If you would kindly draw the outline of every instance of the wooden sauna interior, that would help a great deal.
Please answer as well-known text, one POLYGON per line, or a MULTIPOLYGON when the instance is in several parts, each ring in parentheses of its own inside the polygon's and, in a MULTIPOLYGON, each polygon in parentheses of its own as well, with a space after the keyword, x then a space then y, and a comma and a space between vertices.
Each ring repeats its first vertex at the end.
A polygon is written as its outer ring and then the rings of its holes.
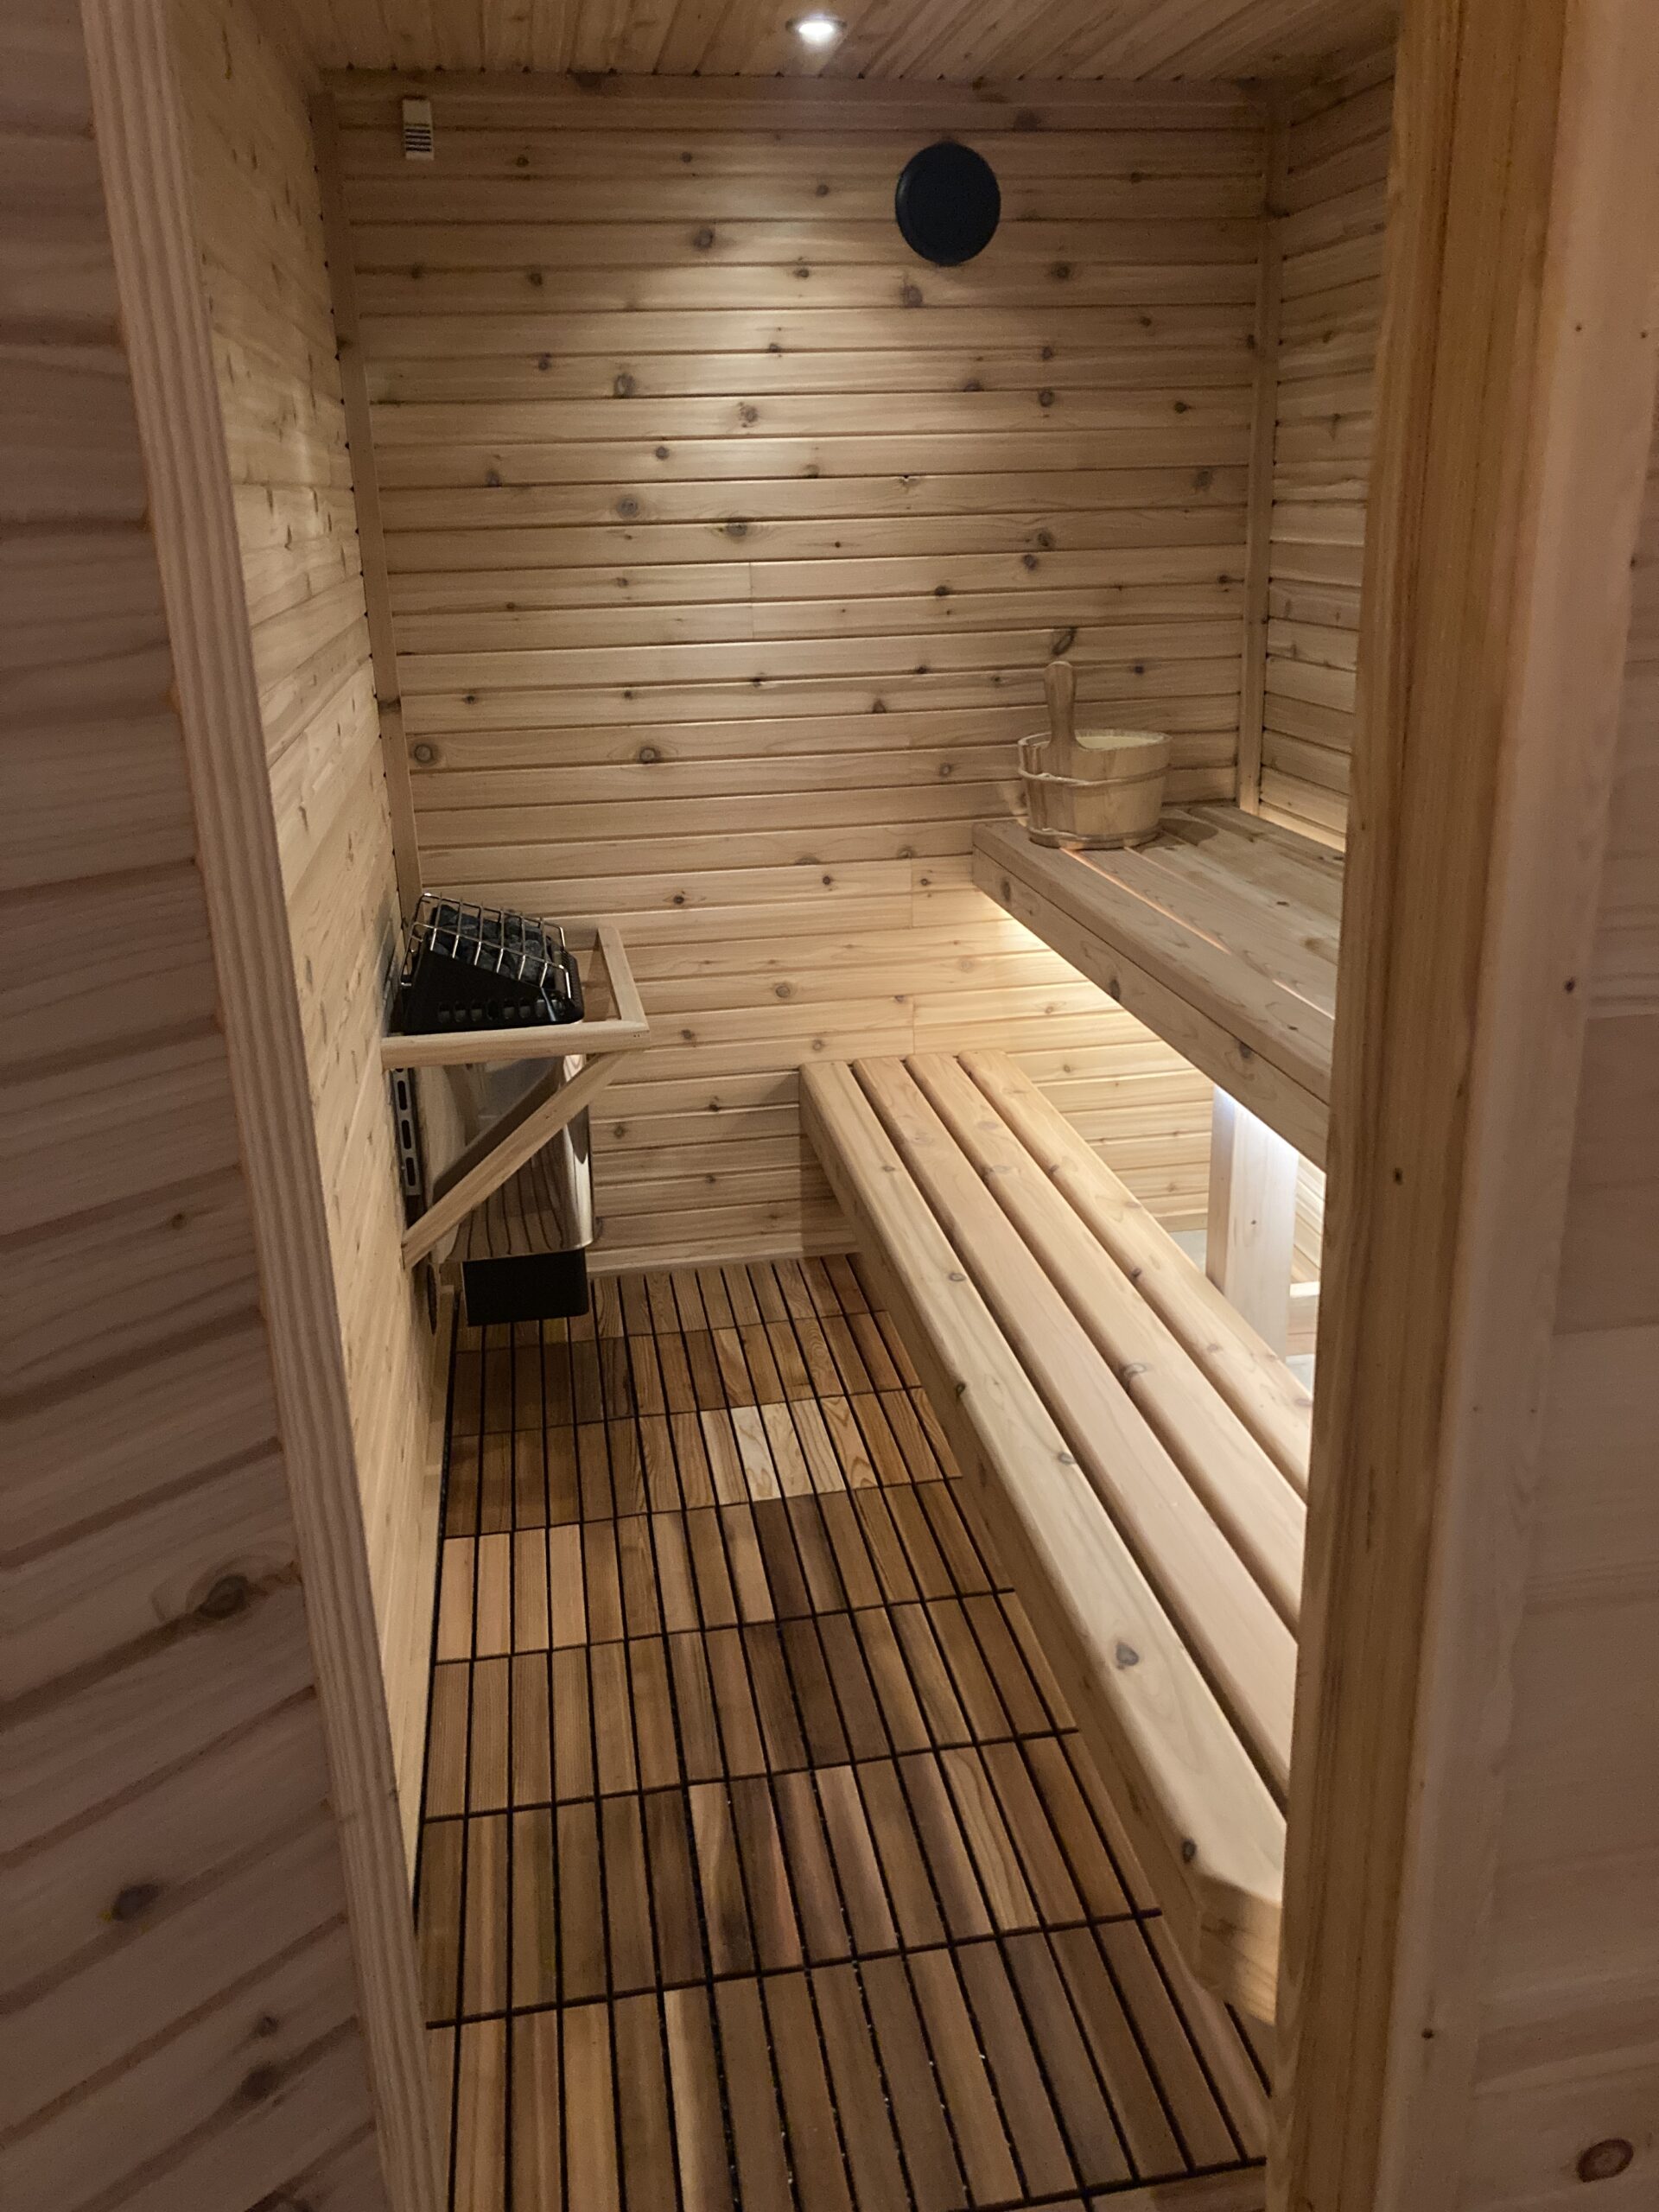
POLYGON ((1650 2205, 1659 2183, 1658 1272, 1659 459, 1653 446, 1659 38, 1638 0, 839 0, 827 39, 770 0, 27 0, 0 30, 3 874, 8 931, 6 1490, 15 1616, 0 2199, 37 2212, 1534 2212, 1650 2205), (592 1302, 579 1319, 472 1326, 400 1181, 389 1012, 421 891, 591 925, 592 1302), (1141 852, 1054 851, 1021 828, 1018 751, 1064 658, 1088 721, 1170 736, 1163 829, 1141 852), (939 268, 899 236, 895 180, 941 139, 992 163, 1002 219, 982 255, 939 268))

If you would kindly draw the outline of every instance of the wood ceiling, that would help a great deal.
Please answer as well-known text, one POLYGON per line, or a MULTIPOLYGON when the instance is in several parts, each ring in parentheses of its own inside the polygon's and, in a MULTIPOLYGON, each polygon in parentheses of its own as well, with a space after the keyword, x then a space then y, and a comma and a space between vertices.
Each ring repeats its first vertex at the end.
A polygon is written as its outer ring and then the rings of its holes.
POLYGON ((810 53, 786 27, 808 0, 287 0, 316 64, 325 68, 542 70, 715 76, 778 74, 913 80, 1206 79, 1307 75, 1391 34, 1396 0, 831 0, 847 33, 828 54, 810 53))

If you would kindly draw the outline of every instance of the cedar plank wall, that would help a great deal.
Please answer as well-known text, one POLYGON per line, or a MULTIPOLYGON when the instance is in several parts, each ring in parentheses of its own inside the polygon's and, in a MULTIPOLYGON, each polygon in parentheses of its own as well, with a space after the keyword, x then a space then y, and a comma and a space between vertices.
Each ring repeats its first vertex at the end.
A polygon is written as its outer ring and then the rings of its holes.
POLYGON ((1652 2204, 1659 2148, 1659 1758, 1655 1757, 1655 1685, 1659 1651, 1659 1182, 1654 1137, 1659 1127, 1659 444, 1655 445, 1635 575, 1634 611, 1594 966, 1526 1597, 1515 1665, 1515 1700, 1470 2152, 1459 2203, 1468 2208, 1554 2207, 1581 2200, 1576 2163, 1590 2145, 1631 2136, 1630 2115, 1648 2115, 1626 2175, 1596 2194, 1611 2208, 1652 2204))
POLYGON ((0 927, 8 948, 3 1116, 6 1136, 3 1513, 8 1562, 3 1926, 6 2031, 0 2196, 10 2211, 240 2212, 281 2192, 319 2212, 373 2212, 384 2205, 338 1847, 238 1141, 161 599, 89 107, 78 8, 61 0, 7 14, 0 35, 0 613, 7 680, 0 740, 0 927))
POLYGON ((1207 1087, 1193 1071, 969 887, 970 824, 1012 804, 1014 735, 1040 722, 1040 667, 1064 644, 1098 714, 1176 733, 1173 797, 1231 797, 1238 728, 1244 489, 1264 145, 1258 110, 1232 92, 1071 87, 1018 111, 953 87, 852 86, 809 127, 778 128, 825 86, 569 91, 540 97, 505 81, 469 95, 435 86, 436 162, 404 162, 393 99, 342 84, 343 147, 426 880, 536 910, 616 916, 663 1039, 617 1081, 595 1138, 609 1262, 790 1250, 845 1239, 798 1121, 794 1071, 802 1058, 996 1042, 1015 1052, 1166 1219, 1201 1218, 1207 1173, 1207 1087), (950 127, 986 148, 1001 171, 1005 227, 981 261, 952 273, 916 261, 893 226, 893 181, 911 152, 950 127))
MULTIPOLYGON (((1393 89, 1393 48, 1352 67, 1343 79, 1291 96, 1274 130, 1283 134, 1273 245, 1280 256, 1281 311, 1274 383, 1274 460, 1259 805, 1264 815, 1294 830, 1338 843, 1345 837, 1361 576, 1372 437, 1372 395, 1381 309, 1381 266, 1393 89)), ((1306 1160, 1300 1166, 1296 1234, 1299 1276, 1320 1274, 1325 1174, 1306 1160)), ((1303 1306, 1304 1329, 1315 1310, 1303 1306)))
POLYGON ((1372 388, 1379 327, 1393 51, 1355 69, 1341 85, 1295 96, 1287 109, 1286 160, 1274 236, 1281 253, 1281 296, 1261 810, 1291 828, 1339 840, 1345 830, 1349 763, 1354 733, 1355 658, 1372 429, 1372 388))
POLYGON ((177 66, 193 132, 200 238, 326 1194, 370 1560, 396 1751, 411 1843, 419 1797, 436 1503, 428 1478, 429 1333, 400 1255, 403 1218, 386 1086, 378 1058, 385 983, 398 957, 397 887, 307 94, 283 49, 265 35, 248 0, 180 0, 173 13, 177 66))

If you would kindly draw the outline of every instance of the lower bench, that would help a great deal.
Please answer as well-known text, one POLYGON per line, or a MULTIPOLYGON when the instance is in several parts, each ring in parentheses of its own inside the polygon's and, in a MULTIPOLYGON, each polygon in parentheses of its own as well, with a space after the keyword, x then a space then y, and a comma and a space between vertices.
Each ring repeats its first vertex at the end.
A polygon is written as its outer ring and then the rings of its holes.
POLYGON ((1258 2018, 1271 2018, 1274 2002, 1310 1408, 1309 1395, 1051 1104, 1003 1054, 973 1052, 816 1065, 802 1072, 807 1129, 912 1356, 1184 1952, 1202 1980, 1258 2018))

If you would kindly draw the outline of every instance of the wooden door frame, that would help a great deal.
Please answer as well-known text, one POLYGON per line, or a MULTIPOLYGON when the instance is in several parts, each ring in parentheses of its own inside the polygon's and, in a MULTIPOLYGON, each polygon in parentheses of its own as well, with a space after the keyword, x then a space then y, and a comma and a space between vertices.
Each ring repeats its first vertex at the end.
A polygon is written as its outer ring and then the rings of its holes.
POLYGON ((1608 814, 1637 527, 1652 420, 1659 167, 1650 157, 1659 29, 1649 0, 1406 0, 1397 84, 1376 460, 1362 627, 1359 718, 1332 1103, 1329 1217, 1287 1872, 1272 2202, 1296 2212, 1447 2212, 1459 2200, 1539 1427, 1578 1095, 1591 946, 1608 814))
POLYGON ((232 499, 165 0, 83 0, 86 53, 125 352, 130 367, 218 986, 219 1008, 237 1115, 321 1718, 327 1753, 370 2091, 388 2201, 394 2212, 439 2212, 438 2139, 428 2079, 414 1937, 327 1222, 232 499))

